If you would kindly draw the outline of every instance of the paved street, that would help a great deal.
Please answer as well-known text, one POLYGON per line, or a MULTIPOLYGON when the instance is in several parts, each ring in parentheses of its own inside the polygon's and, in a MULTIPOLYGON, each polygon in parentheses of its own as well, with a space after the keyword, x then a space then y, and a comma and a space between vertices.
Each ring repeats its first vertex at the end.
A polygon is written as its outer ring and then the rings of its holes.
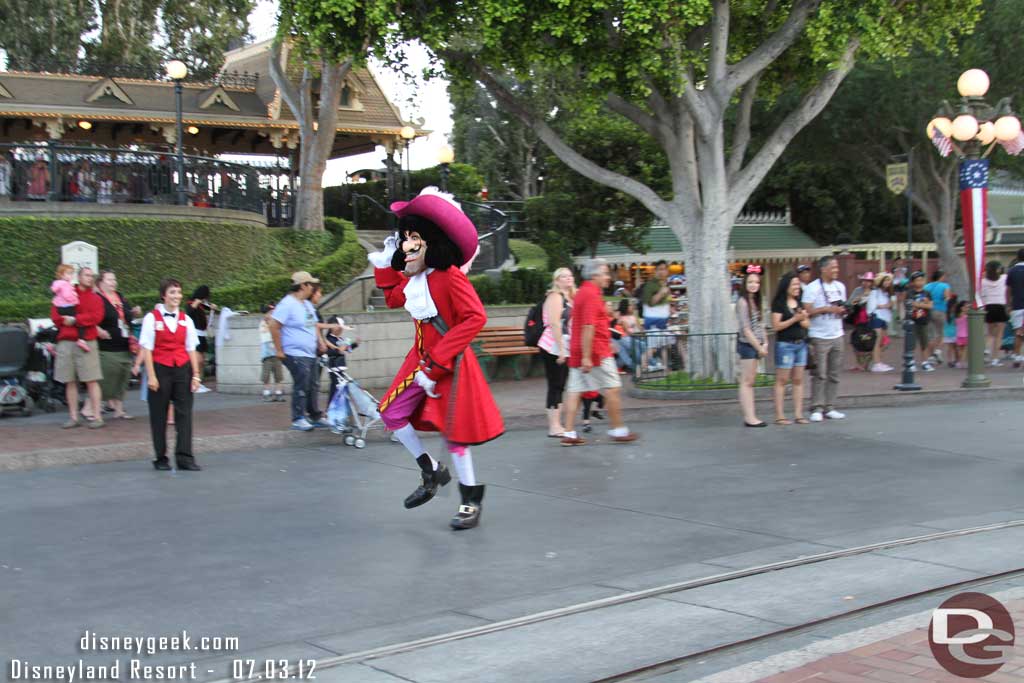
MULTIPOLYGON (((77 651, 82 631, 139 636, 166 635, 184 628, 195 635, 239 637, 241 654, 324 657, 472 626, 670 582, 835 549, 1024 516, 1024 427, 1019 400, 965 404, 858 410, 845 422, 755 430, 739 428, 739 418, 690 418, 633 425, 644 435, 636 444, 565 449, 533 432, 514 431, 474 451, 479 476, 488 483, 481 529, 453 534, 446 525, 457 504, 455 486, 424 508, 406 512, 400 502, 418 480, 412 461, 398 445, 374 442, 364 450, 322 446, 206 456, 202 473, 159 474, 140 461, 8 473, 0 477, 0 605, 0 654, 54 665, 80 657, 108 662, 111 656, 77 651)), ((196 661, 196 654, 165 653, 149 658, 153 661, 196 661)))

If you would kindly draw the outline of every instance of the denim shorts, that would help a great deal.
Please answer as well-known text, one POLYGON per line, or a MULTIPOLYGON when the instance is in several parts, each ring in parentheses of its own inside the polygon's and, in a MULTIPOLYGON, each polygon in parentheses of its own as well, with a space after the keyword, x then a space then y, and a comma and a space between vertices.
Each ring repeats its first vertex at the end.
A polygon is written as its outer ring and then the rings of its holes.
POLYGON ((808 346, 806 341, 794 342, 778 341, 777 339, 775 349, 775 365, 777 369, 790 369, 794 367, 806 367, 808 356, 808 346))
POLYGON ((755 360, 759 357, 756 349, 749 343, 742 341, 737 341, 737 352, 742 360, 755 360))
POLYGON ((872 329, 883 329, 883 330, 888 328, 888 322, 878 317, 873 315, 869 321, 869 327, 872 329))

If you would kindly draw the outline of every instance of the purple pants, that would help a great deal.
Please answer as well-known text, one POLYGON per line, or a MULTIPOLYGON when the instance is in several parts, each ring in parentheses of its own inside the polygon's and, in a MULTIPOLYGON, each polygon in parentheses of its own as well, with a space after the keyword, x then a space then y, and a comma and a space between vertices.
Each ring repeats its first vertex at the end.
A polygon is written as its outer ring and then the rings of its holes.
MULTIPOLYGON (((415 411, 426 397, 426 391, 419 384, 411 384, 396 397, 381 413, 381 418, 386 428, 393 432, 404 427, 410 423, 410 418, 415 411)), ((447 442, 449 452, 460 455, 465 452, 466 445, 452 442, 447 442)))

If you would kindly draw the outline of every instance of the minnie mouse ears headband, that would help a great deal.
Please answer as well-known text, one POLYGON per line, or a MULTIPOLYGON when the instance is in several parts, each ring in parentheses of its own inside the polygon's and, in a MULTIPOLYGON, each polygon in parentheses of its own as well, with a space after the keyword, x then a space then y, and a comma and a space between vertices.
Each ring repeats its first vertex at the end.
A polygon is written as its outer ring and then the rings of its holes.
POLYGON ((745 269, 745 273, 749 275, 750 274, 758 274, 758 275, 762 274, 762 266, 755 264, 748 264, 745 269))

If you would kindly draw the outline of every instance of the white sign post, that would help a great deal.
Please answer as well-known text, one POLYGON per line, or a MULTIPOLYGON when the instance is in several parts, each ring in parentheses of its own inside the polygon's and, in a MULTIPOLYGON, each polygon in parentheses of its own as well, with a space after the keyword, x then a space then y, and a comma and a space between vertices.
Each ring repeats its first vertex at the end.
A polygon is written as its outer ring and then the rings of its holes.
POLYGON ((61 263, 69 264, 75 267, 75 276, 74 280, 77 284, 77 273, 80 268, 85 267, 91 268, 94 272, 98 273, 98 248, 95 246, 83 241, 76 241, 63 245, 61 249, 61 263))

